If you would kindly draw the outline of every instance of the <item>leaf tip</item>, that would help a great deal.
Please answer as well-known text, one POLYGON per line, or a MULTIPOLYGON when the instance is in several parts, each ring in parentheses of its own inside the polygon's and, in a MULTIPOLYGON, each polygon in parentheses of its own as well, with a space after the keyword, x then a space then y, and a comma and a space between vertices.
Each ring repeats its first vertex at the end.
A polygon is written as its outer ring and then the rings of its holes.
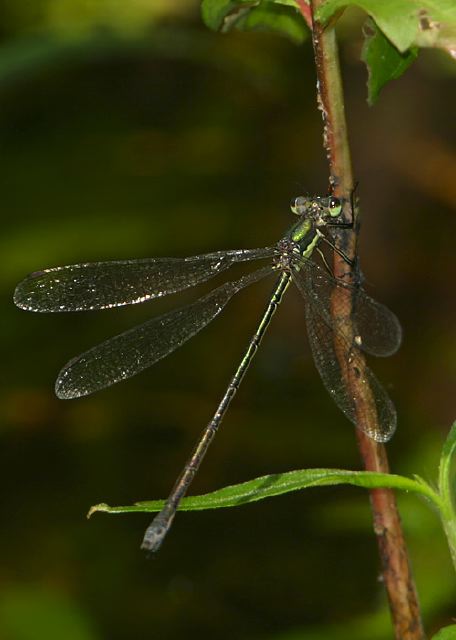
POLYGON ((93 514, 97 512, 109 512, 111 508, 108 504, 104 503, 99 503, 99 504, 91 506, 87 514, 87 519, 90 519, 93 514))

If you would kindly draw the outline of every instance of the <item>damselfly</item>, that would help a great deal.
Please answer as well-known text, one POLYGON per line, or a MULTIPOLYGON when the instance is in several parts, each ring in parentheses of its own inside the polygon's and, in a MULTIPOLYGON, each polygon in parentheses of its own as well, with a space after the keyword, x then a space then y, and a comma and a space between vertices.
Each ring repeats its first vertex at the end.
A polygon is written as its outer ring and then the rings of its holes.
POLYGON ((231 298, 242 289, 272 274, 279 276, 260 322, 212 418, 204 430, 162 510, 154 519, 145 534, 142 547, 153 552, 159 548, 173 520, 180 501, 186 492, 248 368, 274 313, 291 281, 295 283, 305 299, 307 332, 315 364, 329 393, 348 419, 357 425, 357 398, 347 386, 347 372, 356 375, 358 382, 369 386, 377 418, 377 426, 362 425, 363 430, 377 442, 387 442, 396 428, 396 412, 389 396, 365 363, 360 351, 379 356, 392 355, 401 343, 401 327, 395 315, 383 305, 370 298, 360 286, 351 286, 335 279, 311 259, 315 249, 324 257, 318 245, 323 241, 335 246, 323 232, 325 228, 346 227, 342 219, 343 202, 336 197, 297 197, 290 208, 300 218, 278 243, 267 248, 222 251, 186 258, 163 258, 75 264, 32 273, 17 286, 14 296, 16 305, 28 311, 43 312, 59 312, 97 310, 141 303, 189 288, 212 278, 238 263, 269 259, 268 264, 236 280, 228 281, 189 305, 152 319, 96 346, 67 363, 58 375, 55 388, 57 396, 64 399, 81 397, 133 376, 168 355, 197 333, 219 314, 231 298), (348 318, 333 313, 334 290, 340 288, 350 297, 351 310, 348 318))

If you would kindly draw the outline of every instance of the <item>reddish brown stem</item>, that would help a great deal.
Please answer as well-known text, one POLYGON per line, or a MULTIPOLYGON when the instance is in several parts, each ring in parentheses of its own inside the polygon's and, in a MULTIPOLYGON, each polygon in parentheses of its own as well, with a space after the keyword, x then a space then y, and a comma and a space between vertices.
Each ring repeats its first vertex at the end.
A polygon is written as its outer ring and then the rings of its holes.
MULTIPOLYGON (((341 233, 340 247, 345 255, 353 259, 356 255, 357 229, 357 211, 352 210, 352 196, 354 184, 343 99, 343 93, 335 32, 333 26, 324 27, 314 20, 312 30, 318 83, 317 90, 318 104, 323 116, 324 130, 324 143, 330 170, 330 187, 334 195, 344 199, 346 203, 344 211, 347 221, 354 221, 354 229, 341 233)), ((377 537, 381 558, 383 579, 388 597, 395 633, 396 640, 424 640, 424 635, 416 590, 411 570, 394 493, 388 489, 376 489, 371 491, 371 504, 373 512, 374 530, 377 537)), ((379 433, 378 417, 370 388, 365 384, 359 384, 364 377, 358 372, 355 376, 346 363, 346 356, 340 344, 336 344, 335 349, 350 392, 356 399, 358 425, 364 430, 357 429, 358 445, 366 470, 388 473, 389 469, 385 447, 368 437, 365 433, 379 433)), ((332 312, 337 313, 339 323, 342 315, 348 328, 346 338, 352 343, 351 315, 352 303, 349 289, 338 288, 342 291, 335 294, 332 303, 332 312)), ((334 253, 334 271, 336 276, 352 282, 355 275, 341 255, 334 253)), ((312 16, 322 0, 311 0, 312 16)))
POLYGON ((298 6, 300 11, 310 30, 312 30, 312 11, 310 6, 306 0, 296 0, 298 6))

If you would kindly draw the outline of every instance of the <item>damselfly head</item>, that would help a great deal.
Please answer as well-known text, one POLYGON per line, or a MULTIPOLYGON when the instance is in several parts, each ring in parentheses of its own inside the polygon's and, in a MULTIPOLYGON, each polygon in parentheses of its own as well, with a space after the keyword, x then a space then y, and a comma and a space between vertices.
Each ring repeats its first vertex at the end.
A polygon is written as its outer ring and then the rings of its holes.
POLYGON ((311 218, 315 222, 317 226, 324 226, 328 221, 339 217, 342 211, 342 200, 334 196, 320 197, 322 196, 298 196, 291 202, 291 209, 294 214, 311 218))

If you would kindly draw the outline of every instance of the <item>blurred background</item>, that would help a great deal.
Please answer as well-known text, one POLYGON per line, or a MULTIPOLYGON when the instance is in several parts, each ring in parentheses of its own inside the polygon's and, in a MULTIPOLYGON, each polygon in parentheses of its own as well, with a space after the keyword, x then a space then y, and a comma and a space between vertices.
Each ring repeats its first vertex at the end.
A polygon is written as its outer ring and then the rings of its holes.
MULTIPOLYGON (((1 237, 1 272, 3 368, 0 411, 2 511, 0 589, 0 636, 7 640, 58 639, 77 640, 209 637, 219 639, 386 639, 392 636, 366 492, 352 488, 316 489, 229 510, 180 514, 159 555, 147 561, 139 547, 149 516, 141 514, 84 518, 89 506, 103 501, 113 505, 166 496, 200 431, 211 416, 267 301, 271 280, 241 292, 219 319, 172 356, 130 381, 82 400, 60 402, 52 391, 57 372, 67 360, 100 341, 171 307, 183 304, 208 289, 128 309, 60 316, 27 314, 12 306, 14 285, 32 270, 76 262, 135 257, 182 256, 228 248, 247 248, 272 244, 292 222, 288 202, 299 193, 325 193, 328 184, 310 43, 298 47, 279 37, 260 33, 219 35, 201 25, 197 0, 105 2, 41 0, 32 3, 2 0, 0 36, 1 237)), ((389 448, 393 472, 436 479, 439 452, 455 413, 454 390, 456 362, 454 274, 455 209, 454 72, 443 52, 425 51, 401 79, 387 85, 374 109, 366 105, 366 71, 359 59, 363 15, 349 11, 340 26, 341 51, 352 152, 363 218, 359 253, 369 292, 397 312, 404 329, 404 345, 394 358, 370 362, 397 405, 400 426, 389 448)), ((191 491, 197 494, 266 474, 308 467, 361 468, 352 427, 327 396, 310 357, 305 334, 303 301, 291 290, 278 313, 191 491)), ((398 497, 428 633, 449 622, 454 613, 455 577, 437 516, 414 496, 398 497)))

